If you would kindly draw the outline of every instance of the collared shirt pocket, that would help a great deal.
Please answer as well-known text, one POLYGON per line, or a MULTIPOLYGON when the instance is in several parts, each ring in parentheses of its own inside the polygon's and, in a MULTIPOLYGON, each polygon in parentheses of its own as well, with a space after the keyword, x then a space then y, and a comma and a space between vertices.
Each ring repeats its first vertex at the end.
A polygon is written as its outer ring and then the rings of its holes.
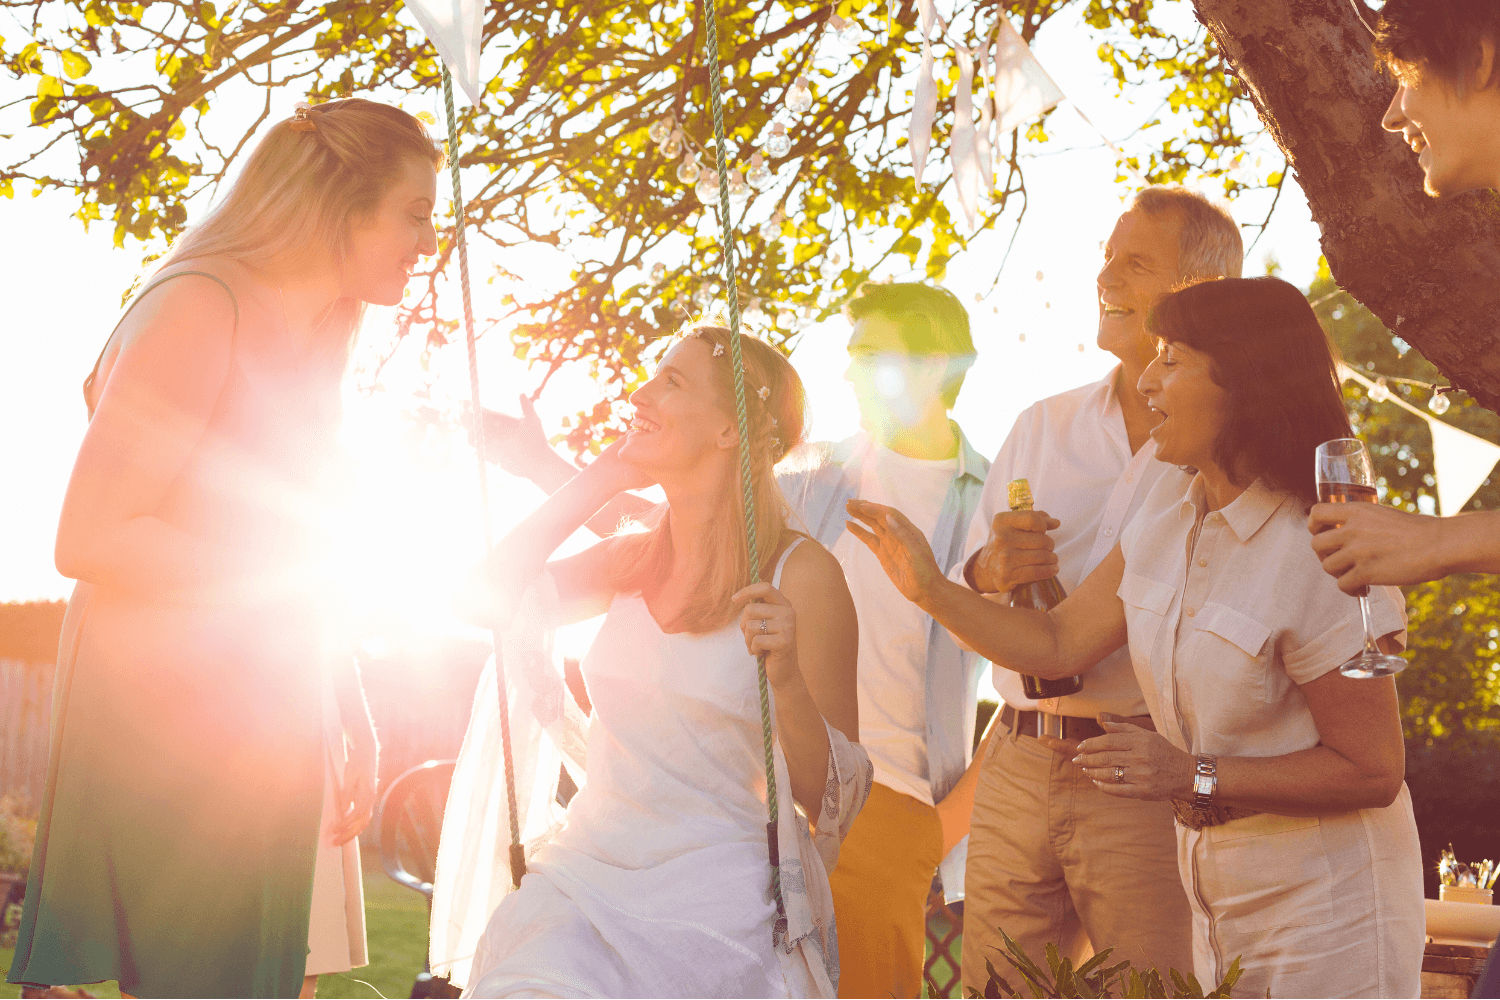
POLYGON ((1234 687, 1264 699, 1270 699, 1271 693, 1267 688, 1267 664, 1261 653, 1266 651, 1271 632, 1270 628, 1254 618, 1226 605, 1210 602, 1204 604, 1190 621, 1193 628, 1216 637, 1204 643, 1193 643, 1192 662, 1213 675, 1233 682, 1234 687), (1229 644, 1234 650, 1224 649, 1217 639, 1229 644))
POLYGON ((1125 570, 1117 594, 1123 603, 1127 627, 1131 651, 1149 650, 1176 594, 1176 589, 1170 585, 1158 582, 1125 570))

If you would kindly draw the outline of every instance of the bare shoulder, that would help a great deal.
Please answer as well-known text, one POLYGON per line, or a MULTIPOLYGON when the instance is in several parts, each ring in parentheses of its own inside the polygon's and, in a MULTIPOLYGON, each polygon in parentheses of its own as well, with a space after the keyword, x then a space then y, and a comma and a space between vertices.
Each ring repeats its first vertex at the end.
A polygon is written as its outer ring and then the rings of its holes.
POLYGON ((801 600, 824 601, 831 599, 850 600, 842 568, 831 552, 814 539, 804 538, 788 556, 782 575, 780 590, 796 605, 801 600))
POLYGON ((179 261, 152 276, 138 303, 121 323, 115 339, 121 349, 149 332, 187 328, 198 332, 200 337, 231 336, 238 322, 240 301, 248 297, 248 273, 242 266, 227 260, 209 257, 179 261))

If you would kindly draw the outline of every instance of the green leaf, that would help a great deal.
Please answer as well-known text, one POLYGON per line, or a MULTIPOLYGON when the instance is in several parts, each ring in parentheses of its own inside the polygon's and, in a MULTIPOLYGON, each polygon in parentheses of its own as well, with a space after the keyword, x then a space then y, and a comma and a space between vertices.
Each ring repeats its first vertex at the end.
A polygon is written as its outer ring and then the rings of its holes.
POLYGON ((79 79, 91 71, 92 65, 88 58, 79 52, 72 50, 60 52, 60 57, 65 75, 71 79, 79 79))

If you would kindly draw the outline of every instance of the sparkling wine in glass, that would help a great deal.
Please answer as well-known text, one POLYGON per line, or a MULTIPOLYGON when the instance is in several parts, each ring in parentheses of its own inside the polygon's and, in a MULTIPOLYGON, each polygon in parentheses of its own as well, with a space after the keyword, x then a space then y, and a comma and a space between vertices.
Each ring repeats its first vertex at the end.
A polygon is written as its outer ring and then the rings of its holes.
MULTIPOLYGON (((1320 501, 1325 503, 1378 502, 1372 463, 1364 443, 1358 439, 1348 438, 1329 441, 1319 445, 1316 452, 1316 481, 1320 501)), ((1368 587, 1363 587, 1358 598, 1360 604, 1365 636, 1365 649, 1339 667, 1340 672, 1349 677, 1363 679, 1395 675, 1407 666, 1407 661, 1401 657, 1383 653, 1379 650, 1370 612, 1368 587)))

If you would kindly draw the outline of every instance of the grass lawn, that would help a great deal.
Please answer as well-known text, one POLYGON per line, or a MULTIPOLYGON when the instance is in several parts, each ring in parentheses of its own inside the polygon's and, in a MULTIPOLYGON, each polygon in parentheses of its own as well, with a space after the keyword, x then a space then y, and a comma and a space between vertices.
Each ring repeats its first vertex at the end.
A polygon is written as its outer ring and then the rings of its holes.
MULTIPOLYGON (((344 974, 320 976, 317 997, 402 998, 408 997, 414 979, 421 969, 427 938, 427 914, 425 900, 415 892, 390 880, 378 868, 364 872, 364 883, 369 965, 344 974)), ((87 987, 100 997, 119 998, 118 984, 110 983, 87 987)), ((0 982, 0 1000, 20 997, 20 987, 0 982)), ((0 952, 0 972, 8 972, 14 956, 13 949, 3 948, 0 952)))

